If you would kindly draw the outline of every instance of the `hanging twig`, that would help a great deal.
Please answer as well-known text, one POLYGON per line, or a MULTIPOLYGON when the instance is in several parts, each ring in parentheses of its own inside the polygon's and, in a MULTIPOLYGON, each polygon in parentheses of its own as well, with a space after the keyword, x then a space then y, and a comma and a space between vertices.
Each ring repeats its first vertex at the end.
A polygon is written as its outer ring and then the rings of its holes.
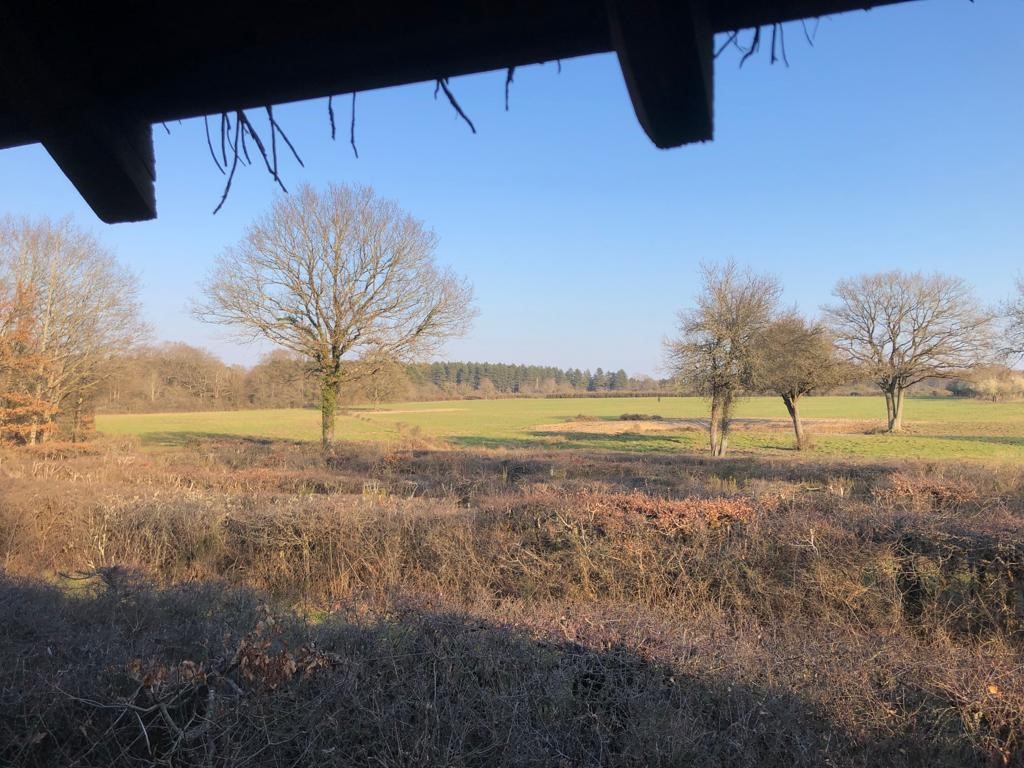
MULTIPOLYGON (((278 161, 276 141, 276 133, 271 129, 271 147, 273 171, 275 178, 284 189, 284 185, 280 180, 277 169, 278 169, 278 161)), ((268 110, 270 109, 268 105, 268 110)))
POLYGON ((770 63, 775 64, 779 59, 776 53, 777 38, 781 59, 787 68, 789 64, 785 49, 784 30, 782 24, 773 24, 772 28, 771 49, 770 63))
POLYGON ((294 157, 301 167, 304 167, 304 163, 285 132, 281 129, 279 125, 273 117, 272 108, 268 105, 267 110, 272 130, 279 134, 286 144, 294 157))
POLYGON ((204 122, 208 147, 212 158, 214 161, 216 166, 221 173, 225 173, 225 170, 219 161, 213 146, 209 130, 208 117, 204 115, 204 122))
POLYGON ((816 17, 814 19, 814 31, 811 33, 808 32, 807 24, 805 19, 800 20, 803 29, 805 38, 810 46, 814 47, 816 36, 820 23, 820 18, 816 17))
POLYGON ((283 191, 288 192, 281 180, 278 171, 276 152, 276 143, 272 132, 272 148, 269 156, 265 145, 246 114, 240 111, 237 116, 237 120, 242 122, 243 129, 242 133, 243 149, 245 146, 245 138, 246 134, 251 136, 265 163, 268 172, 283 191))
POLYGON ((447 83, 447 78, 437 78, 435 86, 434 98, 437 99, 438 89, 442 90, 448 99, 451 105, 459 117, 463 119, 471 129, 472 133, 476 134, 476 130, 474 124, 462 109, 449 87, 447 83))
POLYGON ((746 62, 750 58, 759 50, 761 31, 761 27, 759 26, 755 28, 752 40, 747 50, 741 58, 739 67, 742 67, 746 62))
POLYGON ((505 85, 505 111, 509 111, 509 100, 510 86, 512 85, 514 78, 515 66, 507 67, 505 85))
POLYGON ((725 41, 714 54, 714 58, 718 58, 729 45, 736 43, 739 33, 738 29, 730 33, 725 41))
POLYGON ((226 140, 228 118, 226 113, 222 112, 221 115, 221 142, 222 162, 225 169, 228 165, 226 149, 226 140))
POLYGON ((331 132, 331 136, 332 142, 336 137, 336 129, 335 116, 333 106, 333 96, 328 96, 328 113, 331 132))
POLYGON ((354 90, 352 94, 351 110, 350 133, 350 144, 357 160, 359 156, 355 138, 356 114, 356 97, 357 93, 354 90))
MULTIPOLYGON (((239 161, 239 155, 237 151, 237 146, 241 121, 236 121, 235 126, 235 140, 234 144, 235 148, 233 159, 221 199, 212 214, 216 214, 222 208, 228 196, 239 161)), ((222 112, 222 127, 227 119, 227 114, 222 112)), ((226 153, 225 155, 225 164, 226 162, 226 153)))
POLYGON ((290 140, 275 119, 272 106, 265 106, 270 133, 270 149, 268 153, 267 145, 244 110, 235 110, 234 115, 234 126, 232 138, 232 121, 230 113, 226 112, 221 113, 221 156, 223 163, 219 160, 209 135, 208 118, 204 118, 204 122, 207 127, 207 143, 215 163, 220 171, 228 176, 220 201, 214 210, 215 214, 222 208, 228 196, 239 164, 252 165, 252 160, 248 147, 248 140, 252 140, 259 152, 269 173, 273 179, 284 192, 288 191, 280 177, 277 144, 278 135, 283 140, 300 166, 305 166, 290 140))
POLYGON ((244 118, 244 113, 239 112, 239 116, 235 119, 244 119, 244 121, 241 132, 240 139, 244 160, 244 164, 251 166, 252 162, 248 152, 246 137, 250 132, 247 118, 244 118))

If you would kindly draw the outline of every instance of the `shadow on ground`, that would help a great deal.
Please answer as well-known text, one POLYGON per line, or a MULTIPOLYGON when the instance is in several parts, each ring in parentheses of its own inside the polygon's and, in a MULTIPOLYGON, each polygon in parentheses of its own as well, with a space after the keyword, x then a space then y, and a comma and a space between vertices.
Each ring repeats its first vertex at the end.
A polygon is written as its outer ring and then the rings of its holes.
POLYGON ((973 434, 966 434, 962 435, 928 435, 930 439, 955 442, 962 442, 985 443, 996 445, 1008 446, 1024 448, 1024 436, 987 435, 973 434))
POLYGON ((368 479, 399 495, 406 495, 408 483, 415 483, 416 495, 447 496, 456 491, 470 499, 514 485, 597 482, 607 487, 654 492, 664 495, 708 495, 708 479, 719 485, 722 494, 743 490, 746 484, 766 482, 804 483, 816 487, 831 480, 842 480, 846 494, 870 493, 871 488, 894 472, 913 466, 930 466, 927 462, 846 458, 810 455, 781 449, 770 454, 735 454, 719 459, 698 451, 633 450, 624 446, 619 450, 606 442, 588 449, 582 442, 573 450, 527 441, 466 437, 452 438, 447 446, 356 443, 338 443, 326 457, 316 444, 300 441, 189 433, 153 433, 153 439, 168 447, 185 447, 204 466, 214 462, 246 472, 270 469, 308 474, 329 488, 359 487, 368 479))
POLYGON ((268 447, 276 444, 281 445, 309 445, 306 441, 281 438, 274 438, 202 431, 153 431, 139 434, 140 443, 147 447, 198 447, 213 441, 224 443, 235 443, 243 447, 268 447))
POLYGON ((711 673, 693 675, 616 647, 595 649, 572 643, 547 641, 467 615, 412 607, 391 611, 386 618, 353 620, 340 612, 313 625, 290 613, 272 611, 253 593, 204 582, 160 590, 122 570, 107 570, 95 581, 76 582, 74 594, 44 585, 0 578, 0 723, 0 764, 15 766, 241 765, 518 766, 669 766, 982 765, 982 757, 960 742, 914 736, 882 738, 869 732, 856 738, 836 727, 813 705, 785 691, 744 685, 711 673))

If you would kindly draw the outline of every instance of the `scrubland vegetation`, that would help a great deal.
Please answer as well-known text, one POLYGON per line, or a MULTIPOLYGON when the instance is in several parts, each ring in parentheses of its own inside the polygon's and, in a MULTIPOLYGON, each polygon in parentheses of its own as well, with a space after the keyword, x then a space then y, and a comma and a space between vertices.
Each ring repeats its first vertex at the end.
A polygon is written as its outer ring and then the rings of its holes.
POLYGON ((675 392, 702 396, 616 399, 605 395, 664 393, 663 383, 610 372, 480 363, 425 365, 446 340, 464 333, 475 312, 470 284, 435 261, 435 235, 421 223, 368 190, 333 186, 282 198, 218 259, 194 308, 197 316, 278 349, 249 372, 182 344, 143 348, 136 279, 69 223, 0 220, 0 624, 0 766, 678 766, 1024 766, 1024 403, 910 399, 918 388, 970 381, 962 393, 1002 401, 1019 392, 1023 294, 998 309, 981 307, 962 278, 896 271, 839 280, 821 321, 781 307, 782 285, 731 263, 703 266, 703 287, 665 347, 675 392), (585 391, 600 399, 378 404, 424 389, 441 396, 554 395, 585 391), (107 437, 89 444, 94 407, 153 412, 160 402, 206 412, 101 415, 96 424, 107 437), (876 397, 820 397, 868 381, 876 397), (336 414, 355 398, 375 404, 336 414))
POLYGON ((1018 765, 1024 762, 1024 486, 1020 467, 777 457, 703 458, 692 455, 454 448, 437 441, 337 446, 325 455, 313 444, 222 437, 155 452, 112 438, 86 447, 54 444, 0 453, 0 627, 0 764, 33 765, 648 765, 979 765, 1018 765))

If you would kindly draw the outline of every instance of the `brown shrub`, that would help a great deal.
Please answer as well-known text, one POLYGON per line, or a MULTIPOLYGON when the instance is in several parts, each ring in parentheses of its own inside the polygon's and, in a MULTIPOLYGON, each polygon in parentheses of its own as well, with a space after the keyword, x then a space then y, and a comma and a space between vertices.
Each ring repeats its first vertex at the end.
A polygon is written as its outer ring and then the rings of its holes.
POLYGON ((277 764, 334 759, 381 764, 502 764, 981 765, 1020 762, 1024 608, 1024 534, 1019 471, 904 463, 893 466, 796 461, 516 451, 463 451, 381 446, 346 447, 327 459, 303 445, 221 440, 153 454, 102 442, 91 453, 0 453, 0 563, 6 573, 54 580, 76 597, 24 582, 0 582, 0 711, 0 764, 277 764))

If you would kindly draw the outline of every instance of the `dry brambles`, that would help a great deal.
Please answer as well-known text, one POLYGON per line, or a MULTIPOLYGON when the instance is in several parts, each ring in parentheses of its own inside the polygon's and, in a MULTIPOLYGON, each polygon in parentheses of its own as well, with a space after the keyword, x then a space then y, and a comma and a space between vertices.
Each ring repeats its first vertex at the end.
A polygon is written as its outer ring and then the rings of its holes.
POLYGON ((0 454, 0 766, 260 765, 663 766, 999 766, 1024 764, 1024 479, 1021 468, 737 457, 713 462, 695 456, 451 449, 442 445, 346 446, 325 459, 312 447, 282 442, 213 439, 162 452, 147 452, 130 443, 43 447, 0 454))

